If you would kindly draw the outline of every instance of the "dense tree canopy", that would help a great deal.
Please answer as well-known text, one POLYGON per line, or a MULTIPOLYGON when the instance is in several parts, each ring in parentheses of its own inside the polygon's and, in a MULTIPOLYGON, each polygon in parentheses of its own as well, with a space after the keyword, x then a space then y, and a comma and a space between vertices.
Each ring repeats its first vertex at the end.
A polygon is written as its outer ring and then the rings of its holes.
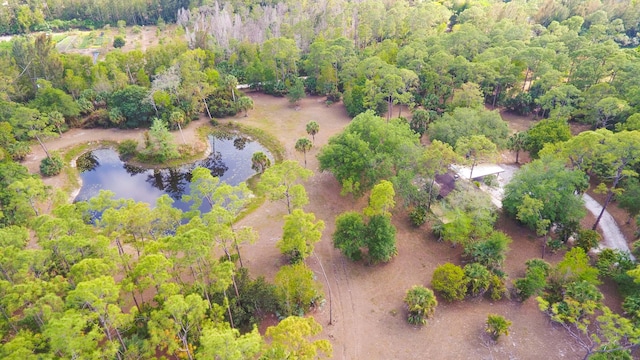
POLYGON ((579 221, 585 214, 583 201, 579 195, 588 187, 586 175, 578 170, 568 170, 563 162, 548 158, 544 158, 532 162, 524 166, 517 172, 512 180, 505 188, 505 196, 503 200, 503 205, 506 212, 542 235, 546 233, 553 224, 562 225, 574 221, 579 221))
POLYGON ((328 145, 322 148, 318 155, 321 171, 330 170, 342 185, 344 193, 362 194, 380 180, 392 178, 401 169, 409 168, 412 160, 411 154, 418 153, 418 136, 411 131, 407 123, 395 119, 388 122, 370 112, 356 116, 343 132, 331 138, 328 145))

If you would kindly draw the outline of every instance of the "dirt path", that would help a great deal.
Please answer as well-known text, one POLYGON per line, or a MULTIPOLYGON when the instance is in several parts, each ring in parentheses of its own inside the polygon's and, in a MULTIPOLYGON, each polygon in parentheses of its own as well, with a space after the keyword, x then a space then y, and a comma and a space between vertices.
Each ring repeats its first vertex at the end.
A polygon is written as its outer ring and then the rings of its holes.
MULTIPOLYGON (((604 247, 618 250, 629 253, 631 259, 635 260, 635 257, 631 253, 624 235, 612 215, 606 210, 605 211, 599 223, 599 226, 602 231, 604 243, 604 247)), ((583 196, 586 208, 597 218, 602 210, 602 206, 597 201, 587 194, 585 193, 583 196)))
MULTIPOLYGON (((96 142, 102 140, 119 142, 123 140, 132 139, 142 143, 144 139, 144 131, 147 129, 134 129, 128 130, 95 128, 97 129, 72 129, 64 133, 60 137, 51 139, 45 142, 45 145, 50 152, 65 150, 81 144, 96 142)), ((39 145, 35 144, 31 146, 31 152, 22 163, 32 173, 39 173, 39 166, 42 159, 46 156, 43 149, 39 145)), ((201 117, 198 121, 191 122, 183 130, 186 142, 190 144, 200 141, 197 134, 197 129, 201 126, 208 126, 208 122, 205 117, 201 117)), ((64 173, 60 175, 43 179, 45 184, 61 188, 64 184, 64 173)), ((174 137, 176 144, 182 144, 181 139, 177 131, 174 137)))

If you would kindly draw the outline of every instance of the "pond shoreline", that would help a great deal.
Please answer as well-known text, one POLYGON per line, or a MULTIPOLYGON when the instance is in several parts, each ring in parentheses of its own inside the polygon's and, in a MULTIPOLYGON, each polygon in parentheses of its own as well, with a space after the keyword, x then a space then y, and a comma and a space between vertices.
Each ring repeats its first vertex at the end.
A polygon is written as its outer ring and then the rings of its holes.
MULTIPOLYGON (((195 156, 188 156, 188 161, 182 161, 178 164, 162 164, 162 166, 153 166, 135 161, 124 161, 117 151, 114 143, 99 143, 80 147, 80 151, 75 151, 74 156, 68 167, 75 170, 67 172, 79 178, 70 194, 70 201, 85 201, 98 195, 100 190, 108 190, 115 193, 115 198, 130 199, 147 203, 153 205, 161 195, 169 195, 175 202, 173 206, 184 211, 189 211, 189 202, 184 200, 184 196, 190 193, 191 172, 197 167, 208 169, 214 177, 218 177, 220 181, 234 186, 254 180, 256 173, 253 168, 251 158, 257 152, 264 152, 274 162, 274 157, 257 136, 253 136, 237 129, 228 132, 224 127, 220 132, 210 128, 200 132, 200 142, 197 146, 202 150, 195 156), (205 147, 202 143, 203 137, 207 139, 205 147)), ((209 209, 200 209, 203 213, 209 209)))

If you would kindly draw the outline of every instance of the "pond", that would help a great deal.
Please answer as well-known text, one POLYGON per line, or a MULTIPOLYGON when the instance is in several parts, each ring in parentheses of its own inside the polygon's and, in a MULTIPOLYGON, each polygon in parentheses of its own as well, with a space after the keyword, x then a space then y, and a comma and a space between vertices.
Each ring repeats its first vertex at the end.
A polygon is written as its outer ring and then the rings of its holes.
MULTIPOLYGON (((109 190, 115 193, 115 199, 132 199, 138 202, 147 202, 153 206, 161 195, 167 194, 175 201, 173 206, 184 211, 189 210, 190 204, 182 201, 182 196, 189 194, 190 187, 191 171, 196 167, 204 167, 210 170, 212 175, 231 185, 237 185, 253 176, 255 172, 252 168, 251 156, 256 152, 263 152, 274 162, 269 151, 256 141, 245 136, 233 135, 227 138, 209 136, 212 153, 204 159, 191 164, 173 168, 155 169, 147 169, 127 164, 122 161, 115 150, 108 148, 102 148, 88 152, 80 156, 76 161, 82 181, 82 186, 74 201, 85 201, 97 195, 100 190, 109 190)), ((203 204, 200 209, 203 213, 209 211, 208 204, 203 204)))

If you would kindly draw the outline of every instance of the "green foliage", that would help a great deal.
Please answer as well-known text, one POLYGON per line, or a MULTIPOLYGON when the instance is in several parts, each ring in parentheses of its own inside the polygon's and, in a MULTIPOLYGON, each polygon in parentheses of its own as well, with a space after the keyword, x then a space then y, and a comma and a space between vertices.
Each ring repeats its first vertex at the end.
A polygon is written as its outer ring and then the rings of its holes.
POLYGON ((507 123, 502 119, 497 111, 490 111, 483 108, 456 108, 450 113, 446 113, 440 118, 435 120, 429 126, 428 132, 430 140, 438 140, 456 147, 458 140, 465 137, 469 138, 473 136, 484 136, 499 147, 503 147, 506 145, 505 141, 508 137, 509 131, 507 123))
POLYGON ((446 263, 437 267, 434 272, 431 283, 433 288, 436 292, 440 293, 443 298, 448 301, 460 300, 464 299, 467 292, 467 288, 469 280, 464 271, 461 267, 450 263, 446 263))
POLYGON ((315 281, 313 272, 302 262, 295 264, 282 266, 275 277, 276 293, 281 303, 281 307, 285 316, 298 315, 302 315, 309 311, 312 306, 317 305, 323 296, 319 284, 315 281))
POLYGON ((427 212, 425 208, 421 206, 419 206, 412 209, 409 214, 410 221, 412 226, 417 227, 419 227, 425 223, 427 219, 427 212))
POLYGON ((484 135, 473 135, 469 137, 460 137, 455 144, 455 149, 458 155, 467 160, 465 162, 471 165, 470 174, 470 179, 473 179, 473 170, 476 165, 481 162, 494 161, 498 154, 496 144, 494 143, 484 135))
POLYGON ((506 286, 505 281, 501 276, 492 273, 490 280, 489 296, 492 300, 496 301, 500 300, 504 297, 509 295, 508 290, 506 286))
POLYGON ((576 194, 585 190, 588 185, 585 173, 575 170, 567 170, 563 162, 547 158, 532 162, 522 167, 505 188, 505 195, 503 201, 503 207, 508 214, 516 218, 533 230, 537 231, 539 235, 545 234, 552 224, 565 224, 582 219, 585 213, 583 202, 580 196, 576 194))
POLYGON ((173 136, 169 131, 165 123, 161 120, 156 118, 147 134, 148 134, 146 141, 145 147, 139 154, 146 159, 158 163, 164 162, 168 160, 176 159, 180 157, 180 153, 178 152, 177 145, 174 143, 173 136))
POLYGON ((629 215, 627 222, 628 225, 633 218, 638 216, 640 213, 640 181, 635 177, 630 177, 624 181, 622 187, 622 191, 618 192, 615 197, 619 207, 627 211, 629 215))
POLYGON ((280 322, 278 325, 267 328, 265 335, 266 338, 271 340, 266 347, 263 358, 268 359, 288 359, 311 360, 325 358, 331 358, 332 354, 332 348, 331 343, 327 340, 312 340, 322 331, 322 327, 311 317, 306 318, 304 317, 290 316, 280 322))
POLYGON ((121 158, 126 159, 130 158, 136 155, 137 153, 138 142, 135 140, 131 139, 127 139, 120 142, 117 146, 117 150, 121 158))
POLYGON ((502 335, 509 336, 509 329, 512 324, 512 322, 508 320, 501 315, 489 314, 487 318, 485 331, 490 334, 490 335, 495 342, 502 335))
POLYGON ((395 193, 392 182, 386 180, 382 180, 373 187, 369 200, 369 204, 363 211, 363 215, 370 217, 381 215, 390 217, 391 215, 390 211, 395 207, 395 193))
POLYGON ((370 219, 366 229, 366 241, 368 249, 368 258, 370 263, 386 262, 390 261, 392 257, 397 254, 396 241, 396 229, 391 223, 390 217, 383 215, 373 215, 370 219))
POLYGON ((571 136, 570 128, 566 121, 561 119, 543 119, 527 131, 526 136, 525 148, 530 154, 533 159, 538 158, 538 154, 546 144, 553 144, 569 140, 571 136))
POLYGON ((277 242, 276 246, 278 247, 282 254, 286 255, 292 264, 304 261, 312 253, 314 248, 314 244, 320 241, 321 236, 325 226, 322 220, 316 221, 314 213, 306 213, 300 209, 294 209, 292 213, 284 217, 283 235, 281 240, 277 242))
POLYGON ((321 171, 330 170, 341 184, 343 193, 353 193, 359 196, 382 179, 389 179, 401 169, 409 168, 412 158, 412 154, 418 151, 418 136, 410 130, 407 123, 394 119, 388 123, 370 111, 355 117, 343 132, 331 138, 328 144, 321 149, 318 157, 321 171))
POLYGON ((263 173, 270 165, 271 167, 271 162, 269 158, 262 152, 257 152, 252 155, 252 169, 257 172, 259 173, 263 173))
POLYGON ((601 282, 598 279, 598 271, 599 270, 589 265, 589 258, 582 248, 576 247, 566 253, 562 261, 559 262, 551 273, 552 278, 557 282, 561 284, 565 284, 578 281, 585 281, 591 284, 597 285, 601 282))
POLYGON ((576 246, 580 247, 587 253, 593 248, 598 247, 601 237, 597 231, 589 229, 582 229, 578 231, 576 242, 576 246))
POLYGON ((526 261, 527 268, 525 277, 523 278, 516 279, 514 283, 517 294, 523 302, 532 296, 536 295, 543 291, 547 285, 547 277, 552 267, 547 263, 540 259, 534 259, 526 261))
POLYGON ((435 112, 429 111, 422 109, 415 109, 412 113, 410 124, 410 128, 415 132, 422 135, 427 131, 428 126, 435 116, 435 112))
POLYGON ((405 296, 404 301, 408 309, 408 316, 407 320, 410 324, 417 325, 424 325, 427 323, 427 319, 433 316, 438 303, 433 291, 422 286, 415 285, 410 289, 407 292, 405 296))
POLYGON ((332 236, 334 247, 340 250, 349 260, 357 261, 362 258, 362 253, 361 248, 365 246, 366 242, 365 236, 366 230, 366 226, 362 214, 355 212, 345 212, 336 217, 335 224, 336 229, 332 236))
POLYGON ((492 276, 491 272, 484 266, 478 263, 471 263, 464 266, 464 272, 468 280, 468 291, 469 295, 473 297, 480 296, 487 292, 491 284, 491 280, 492 276))
POLYGON ((310 136, 311 134, 313 142, 315 142, 315 135, 319 132, 320 128, 318 123, 314 121, 310 121, 310 122, 306 124, 306 131, 310 136))
POLYGON ((224 326, 216 326, 210 325, 203 328, 200 338, 200 346, 196 350, 196 360, 214 359, 241 360, 255 358, 261 350, 263 343, 262 338, 256 326, 251 331, 241 335, 239 330, 224 326))
POLYGON ((301 138, 296 141, 296 142, 294 147, 296 151, 301 152, 303 153, 304 157, 305 169, 307 165, 306 153, 311 149, 313 145, 311 141, 307 138, 301 138))
POLYGON ((291 160, 287 160, 272 166, 265 170, 261 177, 258 185, 258 189, 261 193, 266 194, 267 198, 272 201, 284 201, 287 207, 288 213, 291 213, 294 209, 302 207, 309 202, 304 186, 298 182, 304 181, 312 176, 313 172, 300 166, 297 162, 291 160))
POLYGON ((113 44, 112 44, 114 48, 121 48, 125 46, 126 42, 123 36, 116 36, 113 41, 113 44))
POLYGON ((150 121, 153 110, 149 102, 145 101, 148 92, 147 89, 136 85, 129 85, 120 90, 114 91, 108 98, 107 103, 109 110, 116 112, 121 116, 122 120, 118 123, 117 117, 112 119, 113 124, 122 127, 132 128, 150 125, 150 121))
POLYGON ((624 282, 628 276, 627 271, 631 270, 635 267, 634 261, 630 259, 629 253, 616 249, 603 249, 598 255, 596 265, 600 276, 610 278, 615 280, 618 282, 624 282))
POLYGON ((465 246, 464 253, 465 255, 470 257, 473 261, 483 265, 490 269, 499 269, 506 258, 506 251, 508 251, 508 246, 512 241, 509 236, 499 231, 495 231, 485 240, 473 242, 465 246))
POLYGON ((62 170, 64 166, 64 163, 62 159, 59 155, 54 155, 50 157, 46 157, 41 160, 40 167, 40 172, 43 176, 48 177, 58 175, 62 170))
POLYGON ((305 90, 303 81, 301 79, 297 78, 289 88, 288 86, 287 93, 287 97, 290 103, 295 104, 297 104, 305 95, 305 90))
MULTIPOLYGON (((259 325, 263 317, 268 314, 276 313, 279 309, 280 303, 276 291, 276 286, 268 282, 261 276, 255 279, 251 279, 247 268, 239 268, 235 275, 235 280, 238 291, 238 294, 232 291, 228 293, 229 296, 230 308, 235 326, 239 328, 244 332, 252 329, 254 325, 259 325)), ((218 303, 224 303, 224 298, 221 297, 218 303)), ((217 294, 219 296, 225 294, 217 294)))

